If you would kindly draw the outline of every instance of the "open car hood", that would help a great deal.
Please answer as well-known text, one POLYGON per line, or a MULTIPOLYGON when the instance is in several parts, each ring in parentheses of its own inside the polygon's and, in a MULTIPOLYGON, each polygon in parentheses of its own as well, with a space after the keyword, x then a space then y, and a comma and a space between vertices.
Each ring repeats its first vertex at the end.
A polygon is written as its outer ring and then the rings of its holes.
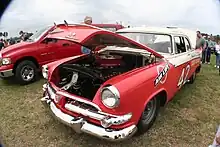
POLYGON ((60 28, 55 29, 47 35, 47 39, 48 38, 62 39, 72 41, 81 45, 87 48, 91 51, 93 51, 100 47, 102 48, 106 46, 128 47, 132 48, 143 49, 156 56, 160 58, 164 57, 160 54, 151 49, 146 46, 139 43, 130 39, 120 35, 103 29, 88 25, 70 25, 72 26, 67 26, 60 28))

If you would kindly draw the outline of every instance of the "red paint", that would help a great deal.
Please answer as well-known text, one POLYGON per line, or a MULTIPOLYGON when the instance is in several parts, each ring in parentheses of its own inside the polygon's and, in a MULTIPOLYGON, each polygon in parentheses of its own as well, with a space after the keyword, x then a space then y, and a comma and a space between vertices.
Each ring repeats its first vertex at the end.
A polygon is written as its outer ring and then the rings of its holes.
MULTIPOLYGON (((132 124, 137 124, 142 113, 148 101, 159 93, 163 91, 167 94, 166 102, 170 101, 176 93, 182 86, 178 87, 178 83, 182 72, 188 65, 191 65, 190 69, 186 71, 183 75, 184 78, 189 79, 195 71, 200 65, 199 57, 189 61, 188 61, 176 67, 170 63, 166 59, 162 59, 161 61, 153 64, 136 69, 114 77, 105 82, 99 89, 96 94, 92 102, 100 107, 103 112, 116 115, 123 115, 132 112, 133 115, 131 120, 122 125, 116 127, 119 128, 124 128, 132 124), (100 97, 102 87, 109 84, 115 86, 119 90, 120 94, 120 106, 114 109, 110 109, 104 106, 101 101, 101 95, 100 97), (162 78, 162 82, 155 86, 154 84, 155 80, 158 76, 158 67, 160 73, 167 64, 169 65, 169 69, 166 74, 166 78, 164 77, 162 78)), ((64 59, 50 64, 48 64, 49 70, 49 82, 53 82, 52 77, 60 77, 55 72, 57 67, 62 64, 67 62, 71 62, 73 63, 80 58, 87 55, 82 55, 81 57, 64 59)), ((99 33, 104 34, 110 34, 120 38, 125 38, 119 35, 108 32, 102 31, 88 30, 88 37, 84 34, 78 35, 79 39, 82 43, 86 43, 81 37, 87 38, 99 33)), ((134 43, 141 48, 142 48, 161 58, 163 58, 163 56, 155 52, 147 47, 126 38, 129 42, 134 43)), ((65 33, 61 34, 54 34, 53 37, 65 36, 65 33)), ((99 122, 89 118, 87 120, 95 123, 99 125, 99 122)), ((62 107, 62 111, 71 115, 71 113, 63 108, 62 107)), ((115 128, 116 126, 111 126, 115 128)), ((83 100, 90 101, 85 99, 83 100)))
MULTIPOLYGON (((1 66, 0 68, 0 72, 6 70, 15 69, 14 65, 18 62, 28 57, 34 59, 38 64, 40 70, 42 65, 58 60, 63 58, 70 57, 82 54, 81 49, 81 44, 77 44, 83 41, 85 41, 91 37, 89 36, 97 32, 100 32, 101 30, 97 28, 93 28, 92 26, 74 25, 71 25, 67 26, 63 24, 58 24, 60 25, 50 27, 37 41, 23 42, 18 43, 7 47, 0 52, 1 53, 3 58, 8 57, 12 60, 12 64, 8 66, 1 66), (46 44, 42 42, 47 38, 56 38, 57 36, 65 38, 68 36, 71 41, 67 40, 60 39, 55 43, 51 43, 53 42, 46 44), (76 43, 74 42, 72 41, 76 41, 76 43)), ((105 24, 95 24, 98 26, 105 26, 105 24)), ((118 29, 119 25, 115 25, 118 29)))

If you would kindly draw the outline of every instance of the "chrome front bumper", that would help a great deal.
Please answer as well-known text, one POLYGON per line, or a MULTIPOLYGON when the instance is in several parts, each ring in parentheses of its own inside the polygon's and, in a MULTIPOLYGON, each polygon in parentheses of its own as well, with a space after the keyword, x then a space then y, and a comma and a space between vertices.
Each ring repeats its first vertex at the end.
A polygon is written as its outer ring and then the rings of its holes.
POLYGON ((10 69, 8 70, 0 71, 0 77, 5 78, 13 76, 14 74, 12 69, 10 69))
POLYGON ((77 118, 64 113, 59 109, 56 106, 53 101, 49 100, 48 97, 45 97, 41 99, 41 100, 44 105, 48 107, 49 105, 49 110, 51 111, 53 116, 60 121, 65 124, 72 128, 78 133, 82 133, 82 132, 98 137, 102 139, 106 139, 110 141, 120 141, 128 138, 132 136, 137 130, 137 129, 136 125, 131 125, 131 126, 120 130, 108 129, 107 129, 103 127, 92 124, 88 122, 83 118, 81 117, 77 118))

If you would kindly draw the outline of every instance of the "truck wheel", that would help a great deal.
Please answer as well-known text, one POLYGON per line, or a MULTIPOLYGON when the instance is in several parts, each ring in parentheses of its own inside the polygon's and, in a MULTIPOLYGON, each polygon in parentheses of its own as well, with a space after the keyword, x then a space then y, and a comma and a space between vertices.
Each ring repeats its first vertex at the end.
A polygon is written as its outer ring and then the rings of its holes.
POLYGON ((191 84, 193 84, 196 78, 196 72, 194 72, 192 76, 190 78, 188 83, 191 84))
POLYGON ((146 106, 144 112, 142 114, 137 126, 138 128, 137 136, 138 135, 140 135, 148 131, 151 127, 155 121, 158 114, 159 113, 160 105, 159 99, 156 98, 158 97, 155 97, 151 99, 146 106))
POLYGON ((15 76, 16 80, 18 83, 23 85, 28 84, 35 81, 37 78, 38 76, 37 69, 36 65, 31 61, 25 60, 21 62, 17 65, 17 66, 15 70, 15 76))

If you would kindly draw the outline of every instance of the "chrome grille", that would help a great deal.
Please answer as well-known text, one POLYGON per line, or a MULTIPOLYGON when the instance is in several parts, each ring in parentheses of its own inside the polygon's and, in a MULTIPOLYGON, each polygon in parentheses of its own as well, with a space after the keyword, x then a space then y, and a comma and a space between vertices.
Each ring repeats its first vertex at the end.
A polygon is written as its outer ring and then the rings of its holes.
MULTIPOLYGON (((59 93, 59 92, 58 90, 58 95, 65 96, 66 100, 66 103, 71 104, 78 107, 89 110, 93 111, 97 111, 95 112, 99 111, 99 109, 92 105, 88 103, 79 101, 75 99, 70 98, 64 95, 59 93)), ((49 95, 51 99, 55 99, 57 92, 51 85, 49 82, 47 85, 47 89, 48 95, 49 95)))
POLYGON ((66 103, 71 104, 73 105, 81 108, 86 109, 93 111, 97 111, 99 110, 95 107, 89 104, 83 103, 84 102, 79 102, 79 101, 68 98, 66 98, 66 103))

